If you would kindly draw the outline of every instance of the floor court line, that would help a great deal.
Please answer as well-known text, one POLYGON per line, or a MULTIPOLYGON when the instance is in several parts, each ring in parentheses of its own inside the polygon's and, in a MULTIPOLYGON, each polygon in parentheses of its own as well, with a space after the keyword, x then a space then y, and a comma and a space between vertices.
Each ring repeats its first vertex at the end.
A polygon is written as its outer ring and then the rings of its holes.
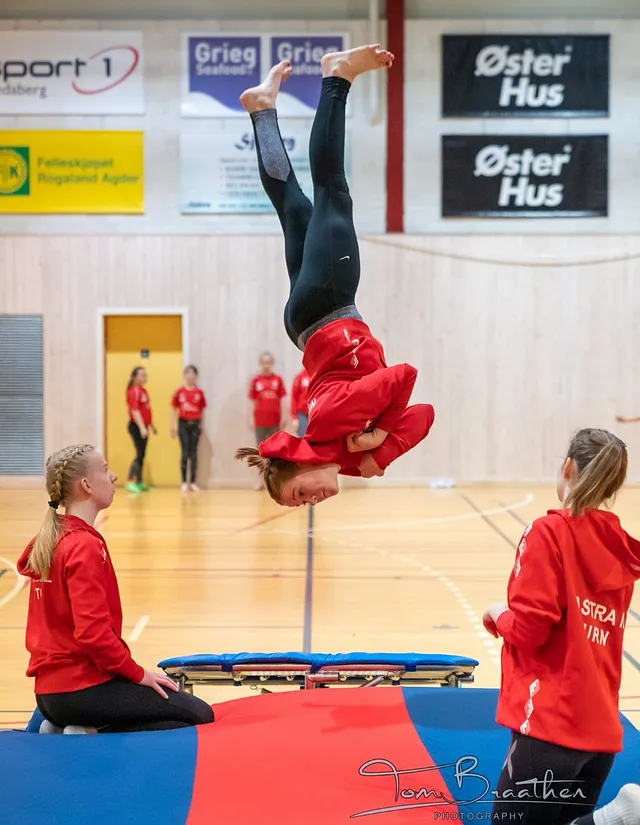
POLYGON ((237 534, 241 534, 258 528, 266 524, 283 518, 289 515, 294 511, 292 510, 277 513, 259 520, 251 524, 238 529, 233 533, 237 534))
POLYGON ((303 629, 303 652, 307 653, 311 651, 312 639, 313 594, 314 564, 314 506, 309 506, 308 511, 307 544, 306 573, 305 580, 304 616, 303 629))
POLYGON ((636 670, 640 672, 640 662, 626 650, 623 650, 623 656, 636 670))
MULTIPOLYGON (((406 521, 389 521, 378 523, 343 524, 339 526, 317 528, 319 532, 324 533, 360 532, 364 530, 373 530, 390 529, 394 530, 426 526, 433 524, 446 523, 470 520, 481 517, 501 514, 508 510, 522 508, 533 502, 535 498, 532 493, 528 493, 524 499, 511 505, 483 510, 476 510, 476 512, 406 521)), ((291 531, 263 531, 269 534, 291 534, 291 531)))
POLYGON ((142 615, 134 627, 128 638, 128 641, 137 641, 146 627, 150 619, 150 615, 142 615))
POLYGON ((16 581, 12 589, 4 596, 0 600, 0 608, 4 607, 7 604, 16 596, 17 596, 27 583, 27 578, 22 576, 14 563, 4 557, 0 557, 0 563, 6 566, 7 569, 14 573, 16 581))
MULTIPOLYGON (((509 514, 515 520, 524 527, 528 527, 531 522, 525 521, 517 512, 513 512, 507 505, 505 508, 505 512, 509 514)), ((503 506, 501 502, 497 502, 502 506, 503 506)))
MULTIPOLYGON (((343 524, 336 526, 315 527, 316 534, 355 532, 360 532, 364 530, 403 529, 453 522, 465 521, 487 516, 498 515, 528 506, 536 499, 532 493, 527 493, 524 499, 509 505, 500 506, 485 510, 448 516, 430 517, 422 519, 403 521, 388 521, 375 523, 343 524)), ((150 537, 192 532, 202 537, 227 537, 238 535, 237 530, 207 530, 195 529, 186 531, 181 528, 173 530, 169 529, 155 531, 151 530, 145 530, 145 536, 150 537)), ((246 528, 244 532, 259 531, 261 535, 283 535, 296 536, 300 534, 300 530, 262 529, 259 525, 246 528)), ((138 532, 111 530, 109 535, 116 535, 120 537, 138 537, 138 532)), ((282 513, 279 517, 289 515, 289 513, 282 513)))
POLYGON ((500 651, 494 640, 487 635, 480 617, 467 599, 458 585, 435 569, 415 559, 388 551, 359 544, 360 548, 368 552, 377 554, 389 559, 395 560, 420 570, 427 574, 427 577, 438 581, 449 590, 464 612, 469 623, 473 629, 473 637, 479 639, 487 649, 494 664, 500 666, 500 651))
MULTIPOLYGON (((493 515, 478 508, 471 498, 464 494, 460 493, 461 498, 478 514, 478 517, 482 518, 491 528, 495 532, 514 549, 517 549, 517 545, 496 525, 490 520, 489 515, 493 515)), ((504 508, 501 512, 505 512, 504 508)), ((508 508, 506 511, 509 512, 508 508)))
MULTIPOLYGON (((412 558, 376 548, 352 544, 351 546, 359 546, 369 552, 374 552, 386 558, 393 559, 421 570, 444 585, 451 593, 465 613, 469 622, 475 631, 475 635, 487 649, 494 664, 500 665, 500 650, 494 640, 486 633, 480 616, 467 599, 459 587, 448 578, 435 569, 412 558)), ((511 505, 501 505, 497 508, 492 508, 488 510, 481 510, 469 500, 467 502, 475 512, 454 516, 437 517, 409 523, 413 525, 417 525, 463 521, 482 517, 490 526, 494 527, 487 517, 491 515, 496 515, 526 506, 534 500, 533 494, 528 493, 524 499, 511 505)), ((402 527, 403 523, 387 524, 370 529, 382 529, 382 527, 402 527)), ((360 525, 358 529, 369 528, 369 525, 360 525)), ((506 535, 502 534, 503 538, 510 542, 506 535)), ((466 500, 465 494, 460 494, 462 498, 466 500)), ((330 532, 322 529, 321 533, 330 532)))

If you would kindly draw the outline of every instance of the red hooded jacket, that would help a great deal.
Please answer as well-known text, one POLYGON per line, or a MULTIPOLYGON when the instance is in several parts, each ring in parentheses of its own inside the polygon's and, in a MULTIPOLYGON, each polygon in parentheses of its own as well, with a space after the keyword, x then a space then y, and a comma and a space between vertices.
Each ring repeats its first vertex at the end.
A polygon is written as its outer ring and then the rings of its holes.
POLYGON ((19 572, 31 579, 26 636, 26 646, 31 656, 26 676, 35 677, 35 693, 40 694, 71 692, 98 685, 119 675, 137 683, 144 677, 144 670, 132 659, 128 646, 122 638, 122 612, 117 580, 105 541, 95 529, 76 516, 63 516, 64 532, 56 548, 48 580, 41 580, 27 566, 32 543, 25 550, 18 563, 19 572))
POLYGON ((345 319, 332 322, 313 334, 305 347, 303 363, 311 378, 308 390, 309 424, 305 437, 301 439, 282 431, 260 444, 260 454, 265 457, 278 458, 303 464, 341 464, 341 474, 359 476, 363 452, 349 453, 345 439, 349 434, 378 427, 389 433, 383 444, 370 453, 382 471, 393 461, 423 440, 427 435, 436 416, 433 407, 425 403, 407 407, 417 376, 417 369, 407 364, 387 367, 382 346, 365 323, 357 319, 345 319))
POLYGON ((623 530, 617 517, 608 511, 589 510, 574 519, 568 510, 552 510, 527 528, 518 548, 515 565, 508 584, 509 610, 498 617, 497 628, 504 641, 502 656, 502 682, 497 714, 499 724, 532 737, 577 750, 612 753, 622 751, 623 731, 619 716, 618 699, 621 678, 624 628, 636 578, 640 578, 640 543, 623 530))

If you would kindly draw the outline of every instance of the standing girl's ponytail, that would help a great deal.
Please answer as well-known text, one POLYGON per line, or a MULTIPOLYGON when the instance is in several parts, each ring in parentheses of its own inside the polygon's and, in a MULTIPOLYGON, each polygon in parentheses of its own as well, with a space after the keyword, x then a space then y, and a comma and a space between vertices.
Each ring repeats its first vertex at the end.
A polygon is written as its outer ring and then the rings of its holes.
POLYGON ((583 429, 574 436, 570 445, 567 457, 575 462, 577 469, 577 478, 564 502, 566 507, 571 508, 572 516, 578 516, 588 509, 596 509, 605 503, 613 499, 625 481, 627 471, 628 459, 626 446, 619 438, 605 430, 595 429, 583 429))

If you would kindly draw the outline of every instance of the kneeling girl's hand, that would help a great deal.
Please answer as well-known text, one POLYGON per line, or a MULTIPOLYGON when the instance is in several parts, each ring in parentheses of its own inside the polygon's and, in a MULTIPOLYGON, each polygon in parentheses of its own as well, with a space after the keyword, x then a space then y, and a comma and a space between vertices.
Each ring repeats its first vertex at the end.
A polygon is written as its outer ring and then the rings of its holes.
POLYGON ((167 700, 168 696, 163 687, 165 687, 175 692, 179 691, 178 685, 169 677, 165 674, 145 670, 143 678, 139 683, 140 685, 148 687, 156 691, 161 696, 167 700))

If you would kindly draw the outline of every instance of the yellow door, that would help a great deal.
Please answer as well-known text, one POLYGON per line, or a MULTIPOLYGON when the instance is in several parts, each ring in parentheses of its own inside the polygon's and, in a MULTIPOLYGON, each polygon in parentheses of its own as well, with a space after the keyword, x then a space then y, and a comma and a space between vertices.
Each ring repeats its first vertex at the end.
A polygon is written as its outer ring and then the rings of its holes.
POLYGON ((158 431, 158 436, 150 435, 144 466, 144 482, 153 486, 167 486, 180 484, 180 454, 178 442, 170 438, 171 400, 173 393, 182 383, 183 356, 182 351, 182 316, 136 316, 110 316, 105 318, 105 431, 106 457, 111 468, 119 477, 119 484, 126 483, 129 467, 135 455, 133 443, 128 431, 128 414, 126 400, 126 388, 132 370, 138 366, 144 366, 148 374, 147 391, 149 395, 153 414, 153 421, 158 431))

